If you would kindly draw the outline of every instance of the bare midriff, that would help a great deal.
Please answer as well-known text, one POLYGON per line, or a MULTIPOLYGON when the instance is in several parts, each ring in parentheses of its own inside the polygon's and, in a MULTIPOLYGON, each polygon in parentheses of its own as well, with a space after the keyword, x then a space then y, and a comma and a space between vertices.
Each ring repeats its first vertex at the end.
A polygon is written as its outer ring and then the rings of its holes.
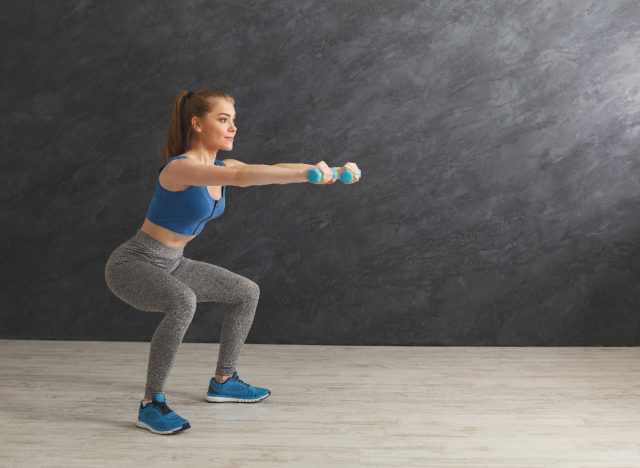
POLYGON ((167 229, 152 222, 148 219, 146 217, 139 231, 141 231, 169 247, 174 248, 183 247, 196 236, 192 235, 183 235, 167 229))

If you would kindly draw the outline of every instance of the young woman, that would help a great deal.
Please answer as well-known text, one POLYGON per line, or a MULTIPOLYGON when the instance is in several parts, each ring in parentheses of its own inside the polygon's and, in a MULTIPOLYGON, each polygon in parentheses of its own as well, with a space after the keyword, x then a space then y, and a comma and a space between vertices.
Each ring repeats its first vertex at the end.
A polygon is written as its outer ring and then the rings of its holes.
MULTIPOLYGON (((116 248, 105 265, 105 280, 108 287, 119 299, 141 311, 164 312, 164 317, 155 331, 151 341, 144 397, 140 403, 136 425, 158 434, 172 434, 190 428, 189 422, 168 407, 164 394, 166 381, 174 362, 177 351, 199 302, 224 302, 232 305, 222 324, 219 353, 215 375, 210 379, 206 402, 258 402, 270 395, 270 390, 250 385, 241 381, 235 368, 242 347, 252 324, 259 297, 259 286, 247 278, 215 265, 187 258, 182 255, 186 244, 199 234, 207 222, 220 216, 225 209, 225 186, 248 187, 258 185, 298 183, 307 182, 307 171, 316 168, 322 172, 321 184, 335 184, 331 168, 323 161, 315 165, 299 164, 249 165, 233 159, 217 160, 218 150, 231 151, 236 133, 234 99, 223 91, 209 89, 196 92, 182 91, 176 97, 166 138, 156 187, 143 223, 134 236, 116 248)), ((353 184, 361 178, 357 164, 350 162, 335 170, 339 174, 348 170, 354 175, 353 184)))

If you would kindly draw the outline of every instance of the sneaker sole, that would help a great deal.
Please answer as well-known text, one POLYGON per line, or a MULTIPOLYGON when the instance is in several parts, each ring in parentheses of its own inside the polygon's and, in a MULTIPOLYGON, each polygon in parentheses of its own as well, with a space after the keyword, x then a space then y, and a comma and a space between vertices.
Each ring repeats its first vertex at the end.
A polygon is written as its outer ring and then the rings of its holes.
POLYGON ((191 427, 189 423, 186 423, 180 427, 167 431, 159 431, 155 429, 143 422, 138 420, 135 425, 140 428, 146 429, 156 434, 167 435, 174 434, 190 428, 191 427))
POLYGON ((253 403, 261 401, 270 396, 270 392, 264 396, 257 399, 242 399, 229 397, 219 396, 214 396, 206 395, 206 401, 211 402, 217 403, 230 402, 234 402, 253 403))

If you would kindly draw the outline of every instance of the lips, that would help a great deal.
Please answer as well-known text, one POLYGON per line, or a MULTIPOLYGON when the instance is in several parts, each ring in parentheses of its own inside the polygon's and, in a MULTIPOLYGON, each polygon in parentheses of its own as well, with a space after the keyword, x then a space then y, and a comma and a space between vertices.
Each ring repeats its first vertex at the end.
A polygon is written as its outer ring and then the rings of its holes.
POLYGON ((226 140, 233 141, 234 138, 232 137, 225 137, 226 140))

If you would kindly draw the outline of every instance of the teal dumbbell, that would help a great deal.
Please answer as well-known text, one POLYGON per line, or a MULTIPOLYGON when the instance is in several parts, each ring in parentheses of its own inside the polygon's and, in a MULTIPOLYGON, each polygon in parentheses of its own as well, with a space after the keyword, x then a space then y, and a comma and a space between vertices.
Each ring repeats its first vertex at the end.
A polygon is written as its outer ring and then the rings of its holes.
MULTIPOLYGON (((322 179, 322 172, 318 168, 314 168, 309 170, 307 174, 307 180, 312 183, 319 183, 322 179)), ((339 178, 342 183, 347 184, 352 184, 354 177, 351 171, 347 170, 342 172, 339 178)), ((338 179, 338 174, 336 168, 331 168, 333 175, 333 180, 338 179)), ((360 171, 360 176, 361 178, 362 171, 360 171)))

